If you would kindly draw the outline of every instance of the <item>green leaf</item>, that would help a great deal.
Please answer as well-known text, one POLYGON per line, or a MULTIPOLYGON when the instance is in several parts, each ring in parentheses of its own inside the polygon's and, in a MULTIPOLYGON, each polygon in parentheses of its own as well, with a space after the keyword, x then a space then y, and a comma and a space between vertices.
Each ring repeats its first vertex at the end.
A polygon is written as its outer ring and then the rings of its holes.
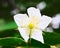
POLYGON ((26 44, 23 39, 15 37, 7 37, 5 38, 0 38, 0 46, 25 46, 26 44))
POLYGON ((51 32, 53 33, 48 32, 44 32, 44 33, 43 37, 44 35, 45 44, 52 45, 60 44, 60 34, 59 33, 51 32))
POLYGON ((6 30, 13 29, 17 28, 17 27, 16 23, 12 21, 13 22, 6 23, 5 25, 1 26, 0 27, 0 31, 5 31, 6 30))
POLYGON ((31 45, 32 47, 41 48, 50 48, 50 45, 44 44, 36 40, 32 39, 31 41, 31 45))
POLYGON ((0 38, 9 37, 19 37, 20 38, 21 37, 20 33, 16 30, 5 30, 7 31, 0 32, 0 38))
POLYGON ((37 41, 32 39, 31 42, 31 47, 30 45, 25 43, 24 40, 20 39, 22 38, 12 37, 8 37, 4 38, 0 38, 0 46, 3 46, 3 48, 13 48, 19 46, 23 48, 31 48, 29 47, 34 48, 46 48, 44 47, 49 48, 50 48, 50 46, 45 44, 43 44, 39 42, 37 42, 37 41))

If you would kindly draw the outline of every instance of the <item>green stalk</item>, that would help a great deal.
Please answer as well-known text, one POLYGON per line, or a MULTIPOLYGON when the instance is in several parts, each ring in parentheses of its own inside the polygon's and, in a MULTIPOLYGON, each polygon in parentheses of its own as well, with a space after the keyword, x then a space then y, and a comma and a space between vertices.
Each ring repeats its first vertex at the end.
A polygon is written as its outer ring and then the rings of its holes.
POLYGON ((33 29, 30 29, 29 39, 28 44, 29 44, 29 48, 31 48, 31 30, 33 29))

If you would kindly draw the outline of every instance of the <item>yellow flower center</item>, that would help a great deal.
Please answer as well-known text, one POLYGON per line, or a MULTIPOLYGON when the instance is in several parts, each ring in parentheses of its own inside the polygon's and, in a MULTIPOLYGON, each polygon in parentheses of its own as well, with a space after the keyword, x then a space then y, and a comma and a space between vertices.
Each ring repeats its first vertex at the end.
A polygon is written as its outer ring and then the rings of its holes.
POLYGON ((30 29, 33 29, 34 28, 34 24, 32 23, 31 23, 28 25, 30 29))

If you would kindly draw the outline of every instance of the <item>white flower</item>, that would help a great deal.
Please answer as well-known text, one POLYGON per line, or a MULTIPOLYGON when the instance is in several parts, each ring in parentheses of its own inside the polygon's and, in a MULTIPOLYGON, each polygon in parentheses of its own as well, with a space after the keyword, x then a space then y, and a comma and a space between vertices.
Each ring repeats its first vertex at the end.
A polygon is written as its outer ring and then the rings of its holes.
POLYGON ((11 14, 14 15, 19 13, 19 10, 17 9, 15 9, 11 11, 11 14))
POLYGON ((51 21, 52 19, 50 17, 46 16, 45 15, 41 16, 39 9, 33 8, 35 7, 31 7, 27 9, 28 15, 27 17, 27 14, 16 14, 14 17, 14 19, 18 26, 18 29, 21 35, 27 43, 28 39, 29 39, 29 35, 30 37, 43 43, 44 43, 43 37, 42 34, 43 33, 42 30, 44 30, 48 25, 51 21))
POLYGON ((51 21, 52 26, 54 29, 58 29, 60 24, 60 14, 56 14, 52 19, 52 23, 51 21))
POLYGON ((52 27, 48 27, 43 31, 49 32, 53 32, 53 28, 52 27))
POLYGON ((41 10, 42 10, 46 7, 46 3, 44 1, 40 2, 38 5, 37 3, 37 8, 41 10))

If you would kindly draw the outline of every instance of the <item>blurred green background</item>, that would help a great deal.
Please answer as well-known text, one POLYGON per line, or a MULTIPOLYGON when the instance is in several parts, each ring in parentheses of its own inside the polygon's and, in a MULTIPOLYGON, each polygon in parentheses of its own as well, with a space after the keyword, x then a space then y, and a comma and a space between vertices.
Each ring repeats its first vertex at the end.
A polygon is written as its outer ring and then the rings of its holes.
MULTIPOLYGON (((55 14, 60 14, 60 0, 0 0, 0 44, 1 48, 17 48, 15 47, 20 46, 20 48, 29 48, 29 45, 26 44, 20 35, 19 31, 17 30, 17 26, 15 22, 14 21, 13 16, 18 13, 27 13, 26 9, 27 11, 27 8, 31 7, 35 7, 40 9, 41 10, 41 14, 44 15, 45 15, 49 16, 53 18, 55 16, 57 15, 55 14), (41 6, 44 6, 46 6, 42 8, 44 9, 41 9, 41 6), (41 5, 42 2, 44 4, 41 5), (40 4, 40 5, 39 7, 38 4, 40 4)), ((54 28, 53 29, 52 24, 48 27, 52 27, 50 28, 54 31, 51 32, 47 31, 44 32, 43 37, 44 35, 45 44, 43 44, 39 42, 32 39, 31 48, 50 48, 51 44, 52 45, 58 46, 58 47, 59 48, 60 45, 59 46, 57 45, 60 44, 60 25, 60 21, 59 24, 59 28, 57 27, 58 28, 54 28)), ((60 15, 59 16, 60 18, 60 15)))

